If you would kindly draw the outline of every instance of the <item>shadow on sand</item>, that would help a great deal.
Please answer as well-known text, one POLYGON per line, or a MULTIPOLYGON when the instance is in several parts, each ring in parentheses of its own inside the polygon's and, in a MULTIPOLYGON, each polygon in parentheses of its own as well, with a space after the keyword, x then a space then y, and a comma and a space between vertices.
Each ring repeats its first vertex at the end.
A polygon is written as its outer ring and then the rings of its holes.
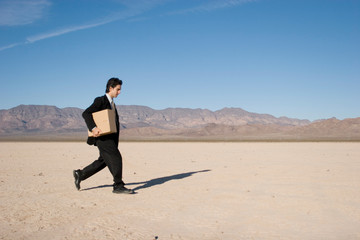
POLYGON ((208 172, 212 170, 202 170, 200 171, 196 171, 185 173, 177 174, 169 176, 158 178, 153 179, 148 181, 143 182, 139 182, 126 184, 127 185, 131 185, 144 184, 142 185, 137 187, 132 190, 136 191, 142 189, 148 188, 156 185, 160 185, 172 180, 178 180, 186 178, 191 176, 197 173, 208 172))
POLYGON ((82 191, 84 191, 96 189, 105 188, 109 187, 113 187, 113 185, 99 185, 101 186, 92 187, 84 189, 79 190, 82 191))
MULTIPOLYGON (((133 191, 136 191, 142 189, 148 188, 156 185, 160 185, 172 180, 178 180, 186 178, 192 176, 193 174, 207 172, 212 171, 210 170, 203 170, 199 171, 196 171, 178 174, 173 175, 164 177, 156 178, 148 181, 131 183, 127 183, 126 186, 133 185, 144 184, 133 189, 133 191)), ((102 188, 113 187, 113 185, 102 185, 98 186, 89 188, 83 189, 80 191, 84 191, 102 188)))

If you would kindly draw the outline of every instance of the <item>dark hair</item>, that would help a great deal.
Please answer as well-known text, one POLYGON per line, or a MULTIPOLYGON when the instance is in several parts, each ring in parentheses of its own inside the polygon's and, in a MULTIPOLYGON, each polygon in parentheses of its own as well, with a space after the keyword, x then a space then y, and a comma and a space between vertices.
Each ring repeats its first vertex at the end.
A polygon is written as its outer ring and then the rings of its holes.
POLYGON ((122 85, 122 80, 121 80, 117 78, 110 78, 107 83, 106 88, 106 92, 107 94, 110 90, 110 87, 114 88, 118 85, 122 85))

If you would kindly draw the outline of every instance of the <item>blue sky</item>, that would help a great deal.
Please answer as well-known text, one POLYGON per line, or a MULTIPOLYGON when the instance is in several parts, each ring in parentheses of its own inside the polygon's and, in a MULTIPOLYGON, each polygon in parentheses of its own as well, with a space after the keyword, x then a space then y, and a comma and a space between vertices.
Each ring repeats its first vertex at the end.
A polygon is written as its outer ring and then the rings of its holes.
POLYGON ((336 117, 340 119, 360 117, 360 0, 161 0, 0 0, 0 76, 1 84, 0 109, 7 109, 23 104, 54 105, 58 107, 74 107, 85 108, 90 105, 95 97, 104 94, 106 81, 111 77, 118 77, 124 81, 122 92, 116 100, 117 105, 144 105, 156 109, 171 107, 198 108, 217 110, 226 107, 239 107, 251 112, 272 114, 277 117, 283 116, 312 120, 336 117))

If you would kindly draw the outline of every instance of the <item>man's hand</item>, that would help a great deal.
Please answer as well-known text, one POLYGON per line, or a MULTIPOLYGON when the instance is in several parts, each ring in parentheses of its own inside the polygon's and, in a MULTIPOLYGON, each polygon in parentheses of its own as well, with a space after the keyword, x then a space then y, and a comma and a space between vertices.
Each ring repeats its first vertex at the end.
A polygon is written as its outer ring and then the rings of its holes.
POLYGON ((99 137, 101 133, 101 130, 99 128, 95 127, 92 131, 94 137, 99 137))

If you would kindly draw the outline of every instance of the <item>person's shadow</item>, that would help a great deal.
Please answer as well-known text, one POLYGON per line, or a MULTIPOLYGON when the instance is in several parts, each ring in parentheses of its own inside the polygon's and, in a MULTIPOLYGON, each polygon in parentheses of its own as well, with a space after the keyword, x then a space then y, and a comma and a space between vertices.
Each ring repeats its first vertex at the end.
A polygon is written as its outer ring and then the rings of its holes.
MULTIPOLYGON (((178 180, 186 178, 192 176, 193 174, 207 172, 212 171, 210 170, 203 170, 199 171, 196 171, 178 174, 173 175, 169 176, 152 179, 148 181, 140 182, 128 183, 125 185, 133 185, 144 184, 142 185, 137 187, 133 189, 134 192, 138 190, 148 188, 156 185, 160 185, 172 180, 178 180)), ((100 186, 83 189, 82 191, 90 190, 95 189, 108 187, 112 187, 114 185, 102 185, 100 186)))
POLYGON ((137 191, 138 190, 147 188, 152 187, 156 185, 160 185, 172 180, 178 180, 192 176, 192 175, 197 173, 208 172, 212 170, 203 170, 199 171, 195 171, 186 173, 177 174, 169 176, 157 178, 148 181, 142 182, 138 182, 126 184, 127 185, 133 185, 144 184, 133 189, 133 191, 137 191))

